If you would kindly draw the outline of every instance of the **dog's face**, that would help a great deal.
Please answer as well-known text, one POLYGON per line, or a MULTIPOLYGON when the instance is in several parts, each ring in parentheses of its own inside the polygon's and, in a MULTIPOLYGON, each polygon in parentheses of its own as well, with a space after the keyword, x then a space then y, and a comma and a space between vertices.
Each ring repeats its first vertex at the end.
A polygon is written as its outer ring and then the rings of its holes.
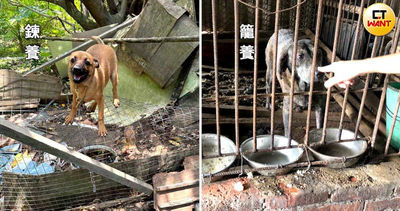
POLYGON ((95 69, 99 67, 99 64, 97 60, 92 57, 89 53, 82 51, 76 51, 71 54, 69 58, 69 64, 68 68, 73 80, 73 82, 78 84, 84 81, 88 78, 92 76, 93 76, 95 69))
MULTIPOLYGON (((298 41, 298 46, 296 62, 296 74, 299 79, 305 83, 310 84, 311 82, 311 75, 313 70, 312 68, 313 52, 314 48, 313 44, 311 40, 305 39, 298 41)), ((288 67, 291 68, 292 66, 293 56, 292 58, 293 52, 293 44, 288 50, 288 67)), ((321 66, 322 65, 323 57, 323 53, 321 49, 318 50, 317 61, 317 66, 321 66)), ((323 74, 316 70, 315 72, 315 76, 314 80, 315 82, 319 82, 323 80, 323 74)))

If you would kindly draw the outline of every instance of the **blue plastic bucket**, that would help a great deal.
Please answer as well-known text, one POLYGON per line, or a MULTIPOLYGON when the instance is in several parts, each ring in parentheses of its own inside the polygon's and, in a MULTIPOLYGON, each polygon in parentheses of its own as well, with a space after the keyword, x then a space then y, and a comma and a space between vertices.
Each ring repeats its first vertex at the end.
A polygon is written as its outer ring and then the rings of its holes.
MULTIPOLYGON (((396 82, 388 84, 388 88, 386 94, 386 132, 387 136, 389 135, 389 131, 391 126, 398 97, 398 96, 400 89, 400 83, 396 82)), ((398 150, 399 148, 400 150, 400 111, 399 111, 396 117, 396 121, 392 137, 391 142, 390 141, 391 146, 398 150)))

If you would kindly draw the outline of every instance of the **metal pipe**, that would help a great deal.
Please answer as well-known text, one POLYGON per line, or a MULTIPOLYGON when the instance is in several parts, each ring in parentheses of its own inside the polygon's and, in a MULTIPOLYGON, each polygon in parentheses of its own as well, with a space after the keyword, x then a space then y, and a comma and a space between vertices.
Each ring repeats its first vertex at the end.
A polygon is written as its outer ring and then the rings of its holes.
MULTIPOLYGON (((170 42, 194 42, 199 40, 199 36, 175 36, 173 37, 158 37, 138 38, 108 38, 103 39, 101 40, 105 43, 149 43, 170 42)), ((92 40, 89 38, 73 38, 53 37, 40 37, 40 39, 49 40, 71 41, 78 42, 84 42, 92 40)))
MULTIPOLYGON (((89 40, 68 51, 60 55, 55 58, 40 65, 31 70, 24 74, 23 75, 24 77, 32 73, 42 69, 55 63, 68 56, 73 52, 89 46, 96 43, 94 40, 89 40)), ((116 31, 133 23, 139 16, 136 16, 126 21, 118 25, 117 25, 103 33, 99 35, 97 36, 101 38, 108 36, 112 34, 116 31)))
POLYGON ((235 62, 234 66, 235 70, 234 74, 235 74, 234 84, 235 88, 235 97, 234 101, 235 107, 235 137, 236 149, 236 153, 239 154, 239 106, 239 102, 238 93, 239 95, 238 87, 238 83, 239 77, 238 79, 239 71, 239 15, 238 0, 234 0, 234 21, 235 27, 234 25, 235 31, 235 62))
MULTIPOLYGON (((293 57, 292 66, 290 96, 289 102, 290 106, 289 111, 289 123, 288 127, 289 131, 288 138, 288 146, 291 146, 292 134, 293 109, 294 87, 295 80, 296 66, 297 55, 299 31, 300 19, 300 14, 301 10, 300 5, 298 5, 296 10, 296 20, 295 24, 294 41, 293 54, 292 59, 293 57)), ((298 4, 302 1, 298 0, 298 4)))
MULTIPOLYGON (((271 143, 271 149, 274 149, 274 128, 275 108, 275 100, 276 84, 275 86, 276 81, 277 61, 277 57, 279 33, 279 21, 280 13, 278 12, 279 13, 275 13, 275 27, 274 25, 275 40, 273 52, 273 69, 272 88, 271 107, 271 117, 270 121, 271 143)), ((280 7, 280 0, 276 0, 276 11, 278 11, 280 7)))
POLYGON ((213 46, 214 60, 215 80, 215 90, 216 116, 216 122, 217 142, 218 154, 221 155, 221 144, 220 135, 221 137, 220 129, 220 125, 219 96, 219 87, 218 66, 218 43, 217 45, 218 37, 217 39, 218 34, 217 27, 216 6, 215 0, 211 0, 212 6, 212 17, 213 37, 213 46))
MULTIPOLYGON (((358 132, 361 122, 362 118, 362 114, 364 107, 365 102, 368 90, 368 86, 370 78, 370 74, 367 74, 367 76, 364 87, 359 110, 358 116, 355 128, 354 134, 354 138, 357 138, 358 134, 358 132)), ((357 26, 355 39, 354 40, 355 42, 353 46, 353 51, 351 56, 351 60, 354 60, 355 57, 356 41, 359 40, 360 29, 361 25, 361 15, 359 15, 357 26)), ((376 49, 377 43, 377 37, 375 37, 374 44, 372 52, 372 56, 374 56, 374 49, 376 49)), ((361 3, 361 14, 363 13, 365 0, 362 0, 361 3)))
MULTIPOLYGON (((253 97, 253 95, 239 95, 238 97, 242 99, 252 99, 253 97)), ((322 91, 313 91, 313 94, 320 95, 326 95, 328 91, 324 91, 320 90, 322 91)), ((292 94, 297 95, 307 95, 311 94, 307 91, 303 91, 301 92, 295 92, 292 94)), ((221 99, 228 100, 234 100, 234 96, 220 96, 219 98, 221 99)), ((277 93, 274 95, 280 97, 284 96, 288 96, 291 94, 287 92, 282 92, 284 93, 277 93)), ((384 89, 382 88, 368 88, 368 91, 381 91, 384 89)), ((257 94, 258 97, 270 97, 273 95, 271 94, 257 94)), ((343 91, 339 90, 335 91, 331 91, 331 94, 335 94, 344 93, 344 89, 343 91)), ((364 89, 359 89, 355 90, 352 90, 351 93, 356 93, 363 92, 364 89)), ((206 98, 202 98, 202 100, 208 101, 212 100, 213 101, 216 99, 213 97, 210 97, 206 98)))
MULTIPOLYGON (((257 127, 256 123, 257 117, 257 86, 258 66, 258 54, 259 49, 258 45, 259 39, 259 10, 255 9, 255 17, 254 46, 255 51, 254 56, 254 69, 253 90, 253 152, 257 151, 257 127)), ((260 7, 259 6, 259 0, 256 0, 255 4, 256 8, 260 7)))
MULTIPOLYGON (((365 82, 363 94, 361 100, 360 107, 357 120, 355 129, 354 134, 355 139, 358 135, 358 131, 362 120, 362 114, 364 107, 367 94, 368 90, 368 87, 371 76, 370 74, 367 74, 366 80, 365 82)), ((375 57, 376 52, 377 50, 378 42, 379 38, 377 37, 375 37, 372 51, 371 58, 375 57)), ((356 42, 353 47, 352 58, 350 59, 354 60, 355 54, 356 42)), ((361 24, 361 16, 359 16, 358 23, 358 29, 361 27, 359 27, 361 24)), ((364 0, 362 2, 361 8, 362 6, 362 12, 364 9, 364 0)), ((358 40, 357 34, 355 40, 358 40)), ((347 88, 346 91, 348 91, 347 88)))
MULTIPOLYGON (((346 87, 343 102, 342 106, 342 110, 340 118, 339 126, 338 130, 337 139, 339 142, 341 139, 341 138, 343 127, 343 122, 344 120, 347 103, 349 91, 349 85, 346 85, 346 87)), ((356 46, 357 46, 358 39, 355 39, 353 45, 352 57, 351 60, 353 60, 355 55, 356 46)), ((347 40, 347 32, 348 27, 346 27, 345 39, 343 40, 347 40)), ((353 21, 354 19, 354 12, 353 14, 353 21)), ((354 6, 356 6, 355 3, 357 2, 354 2, 354 6)), ((349 15, 350 12, 346 13, 349 15)), ((346 18, 348 19, 348 15, 346 18)), ((359 17, 361 16, 360 14, 359 17)), ((345 47, 344 45, 343 48, 345 47)), ((358 24, 360 24, 359 22, 358 24)), ((357 29, 358 31, 358 28, 357 29)))
POLYGON ((308 145, 310 128, 312 100, 313 90, 314 88, 315 72, 317 64, 317 60, 318 48, 320 32, 321 28, 321 24, 323 5, 324 0, 319 0, 316 29, 314 44, 313 55, 312 70, 313 70, 311 74, 311 80, 309 94, 310 92, 308 103, 307 120, 306 127, 305 144, 308 145))
MULTIPOLYGON (((336 21, 335 31, 334 38, 334 42, 332 52, 331 62, 335 62, 336 57, 336 53, 338 44, 339 33, 340 25, 340 20, 342 15, 343 1, 344 0, 340 0, 338 7, 338 15, 336 21)), ((330 86, 327 91, 326 101, 324 118, 323 129, 321 140, 321 143, 325 143, 326 135, 326 131, 329 113, 330 101, 332 88, 330 86)), ((333 75, 333 73, 329 73, 330 77, 334 76, 333 75)), ((344 110, 345 109, 342 109, 342 113, 344 110)))

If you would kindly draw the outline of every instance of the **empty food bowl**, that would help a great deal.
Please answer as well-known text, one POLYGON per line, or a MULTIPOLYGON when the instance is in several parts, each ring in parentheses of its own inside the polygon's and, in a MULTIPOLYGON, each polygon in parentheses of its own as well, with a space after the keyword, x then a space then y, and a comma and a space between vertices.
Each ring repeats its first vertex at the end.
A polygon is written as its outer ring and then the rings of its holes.
MULTIPOLYGON (((212 175, 220 172, 230 167, 236 159, 236 155, 227 156, 212 158, 202 158, 202 175, 207 176, 212 175)), ((217 134, 202 134, 202 152, 203 156, 213 156, 218 155, 218 151, 217 134)), ((236 149, 235 145, 233 141, 226 137, 221 135, 220 137, 221 145, 221 154, 235 153, 236 149)))
MULTIPOLYGON (((365 152, 367 148, 367 141, 363 140, 359 140, 342 142, 337 142, 339 128, 326 128, 326 138, 325 140, 326 144, 317 146, 310 147, 308 148, 312 153, 315 158, 322 161, 329 161, 338 160, 338 162, 327 163, 327 166, 331 168, 342 168, 351 166, 355 164, 365 152), (342 162, 339 161, 342 160, 342 162)), ((322 135, 322 129, 318 129, 310 131, 309 138, 309 144, 320 142, 322 135)), ((342 130, 341 139, 343 140, 350 139, 354 139, 354 132, 347 130, 342 130)))
MULTIPOLYGON (((253 147, 253 138, 249 138, 242 143, 240 147, 240 151, 244 159, 248 162, 251 167, 256 168, 270 167, 274 167, 274 169, 262 170, 256 172, 266 176, 269 176, 285 174, 291 170, 291 167, 287 167, 287 165, 292 164, 298 161, 301 157, 304 151, 303 148, 293 148, 281 149, 274 151, 263 152, 249 153, 242 153, 248 151, 252 151, 253 147)), ((271 135, 261 135, 257 137, 257 150, 270 149, 271 145, 271 135)), ((288 141, 287 137, 282 136, 278 135, 274 135, 274 147, 284 147, 288 145, 288 141)), ((291 144, 293 146, 297 146, 299 143, 292 139, 291 144)))

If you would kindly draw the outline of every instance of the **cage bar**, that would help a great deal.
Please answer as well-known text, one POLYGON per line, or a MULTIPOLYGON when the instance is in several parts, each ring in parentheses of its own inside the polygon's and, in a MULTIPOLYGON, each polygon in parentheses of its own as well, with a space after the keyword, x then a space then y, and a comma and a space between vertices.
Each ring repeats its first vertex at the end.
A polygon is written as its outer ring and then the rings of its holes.
POLYGON ((324 0, 319 0, 318 10, 317 17, 314 46, 313 53, 312 71, 309 94, 308 107, 307 115, 306 130, 305 141, 305 145, 308 145, 309 139, 310 126, 311 116, 311 110, 312 98, 314 86, 315 74, 317 62, 318 46, 321 27, 322 13, 324 0))
POLYGON ((234 0, 234 20, 235 40, 235 62, 234 66, 235 70, 234 72, 235 76, 234 82, 235 92, 235 97, 234 101, 235 107, 235 135, 236 153, 239 154, 239 99, 238 97, 239 93, 238 89, 239 71, 239 9, 238 0, 234 0))
POLYGON ((296 67, 297 53, 299 33, 300 15, 301 10, 300 5, 301 0, 298 0, 297 3, 298 5, 296 11, 296 17, 295 26, 294 39, 293 54, 292 59, 293 57, 292 69, 290 93, 289 106, 289 124, 288 129, 289 127, 288 142, 288 147, 292 146, 291 145, 292 135, 292 130, 293 112, 294 84, 295 83, 294 78, 295 80, 296 67))
POLYGON ((260 0, 256 0, 255 7, 255 16, 254 37, 254 69, 253 96, 253 152, 257 151, 257 123, 256 124, 257 118, 257 91, 258 63, 259 45, 258 47, 259 37, 259 14, 260 16, 259 11, 260 0))
POLYGON ((275 100, 276 84, 275 86, 276 81, 277 61, 278 44, 279 36, 279 19, 280 13, 278 12, 280 8, 280 0, 276 0, 276 4, 275 23, 274 33, 275 35, 275 40, 273 52, 273 71, 272 86, 271 107, 270 125, 271 141, 271 149, 274 149, 274 128, 275 108, 275 100))
POLYGON ((220 129, 220 125, 219 96, 219 86, 218 65, 218 43, 217 45, 218 37, 217 24, 216 9, 216 5, 215 1, 217 0, 213 0, 211 1, 212 5, 212 18, 213 38, 213 51, 214 61, 215 81, 215 102, 216 106, 215 110, 216 116, 216 130, 217 134, 218 150, 218 154, 221 155, 221 144, 220 135, 221 137, 220 129))

